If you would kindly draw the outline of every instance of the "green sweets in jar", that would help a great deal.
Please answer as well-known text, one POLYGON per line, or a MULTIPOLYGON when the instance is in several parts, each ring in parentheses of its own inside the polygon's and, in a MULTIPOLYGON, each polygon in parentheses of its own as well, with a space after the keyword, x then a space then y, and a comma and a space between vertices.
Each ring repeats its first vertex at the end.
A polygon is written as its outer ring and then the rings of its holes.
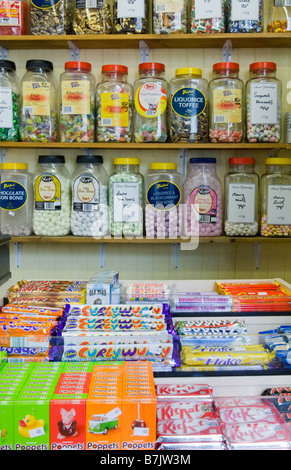
POLYGON ((0 60, 0 141, 19 141, 19 110, 20 96, 19 89, 20 87, 19 80, 16 74, 16 67, 14 62, 7 60, 0 60))

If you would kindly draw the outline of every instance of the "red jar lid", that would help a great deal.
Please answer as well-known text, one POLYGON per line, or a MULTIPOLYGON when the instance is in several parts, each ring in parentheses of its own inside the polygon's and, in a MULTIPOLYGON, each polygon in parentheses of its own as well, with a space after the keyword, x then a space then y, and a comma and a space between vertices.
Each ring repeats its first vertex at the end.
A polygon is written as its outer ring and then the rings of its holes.
POLYGON ((106 65, 102 66, 102 73, 107 72, 121 72, 127 74, 128 72, 128 67, 126 66, 114 64, 108 64, 110 65, 106 65))
POLYGON ((87 62, 74 61, 70 61, 65 63, 65 69, 75 69, 90 72, 91 70, 91 64, 87 62))
POLYGON ((238 63, 230 62, 221 62, 213 65, 213 71, 226 69, 229 70, 235 70, 239 71, 239 65, 238 63))
POLYGON ((277 67, 276 63, 272 62, 256 62, 251 64, 250 65, 249 69, 250 71, 255 70, 261 69, 276 70, 277 68, 277 67))
POLYGON ((229 164, 233 165, 234 164, 245 164, 254 165, 255 163, 255 159, 253 158, 243 158, 237 157, 239 158, 234 157, 229 159, 229 164))
POLYGON ((165 71, 165 65, 161 63, 150 62, 147 62, 139 64, 139 70, 152 69, 165 71))

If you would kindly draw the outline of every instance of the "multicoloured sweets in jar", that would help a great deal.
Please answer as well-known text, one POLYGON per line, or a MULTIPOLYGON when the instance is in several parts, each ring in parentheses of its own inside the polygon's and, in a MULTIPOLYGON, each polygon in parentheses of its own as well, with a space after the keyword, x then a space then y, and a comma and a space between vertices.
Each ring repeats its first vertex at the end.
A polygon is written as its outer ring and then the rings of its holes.
POLYGON ((209 84, 209 141, 215 143, 239 143, 243 141, 244 119, 244 84, 239 78, 239 64, 231 62, 221 62, 213 65, 213 77, 209 84))
POLYGON ((139 64, 139 78, 134 84, 134 121, 133 130, 135 142, 164 142, 167 140, 168 106, 169 86, 164 77, 165 65, 160 63, 151 62, 149 63, 143 63, 139 64))
POLYGON ((170 137, 172 142, 199 143, 208 141, 208 83, 206 79, 202 78, 202 70, 197 68, 180 68, 176 70, 175 76, 170 83, 171 102, 170 115, 170 137))
POLYGON ((102 81, 97 85, 96 92, 97 122, 97 142, 131 142, 132 136, 133 95, 133 90, 132 85, 127 82, 128 67, 122 65, 111 64, 102 66, 102 81))
POLYGON ((222 232, 222 184, 216 174, 216 158, 191 158, 189 170, 187 177, 184 184, 184 228, 186 236, 220 236, 222 232))
POLYGON ((114 172, 109 178, 109 200, 110 222, 110 228, 112 236, 139 236, 143 234, 143 178, 139 171, 139 159, 135 158, 115 158, 113 162, 114 166, 114 172))
POLYGON ((266 237, 291 237, 291 158, 283 158, 275 157, 273 158, 268 158, 265 163, 265 172, 261 179, 261 236, 266 237))
POLYGON ((58 125, 57 100, 57 86, 53 71, 53 65, 50 61, 42 60, 28 60, 26 63, 26 72, 23 77, 21 83, 20 129, 20 140, 26 142, 40 142, 44 143, 57 141, 58 125))
POLYGON ((282 85, 280 80, 276 76, 276 71, 277 67, 275 63, 271 62, 256 62, 251 64, 249 68, 250 72, 250 77, 246 84, 246 113, 247 141, 251 143, 268 142, 275 143, 280 141, 282 132, 282 85))
POLYGON ((179 34, 188 32, 188 5, 186 0, 180 0, 173 2, 170 0, 166 1, 162 0, 153 0, 153 34, 179 34))
POLYGON ((14 62, 6 60, 0 60, 0 141, 19 141, 19 117, 20 95, 20 84, 16 72, 16 67, 14 62))
POLYGON ((146 197, 145 218, 145 229, 147 237, 166 238, 164 237, 176 238, 180 236, 182 231, 182 206, 179 205, 182 203, 182 175, 177 172, 177 165, 174 163, 152 163, 149 171, 145 177, 145 193, 146 197))
POLYGON ((228 0, 227 27, 227 33, 259 33, 263 31, 263 0, 251 0, 246 1, 236 0, 228 0))
POLYGON ((74 15, 72 27, 74 33, 82 35, 91 34, 107 34, 111 32, 112 27, 111 23, 111 19, 110 4, 105 0, 100 0, 93 2, 90 0, 76 0, 76 6, 73 15, 74 15))
POLYGON ((91 71, 91 64, 87 62, 71 61, 65 63, 65 70, 60 77, 60 92, 61 96, 60 107, 60 142, 94 142, 95 138, 95 79, 91 71))
POLYGON ((226 17, 225 13, 226 5, 226 0, 210 0, 206 4, 204 0, 192 0, 190 22, 190 32, 198 34, 209 33, 224 33, 226 28, 226 17))
POLYGON ((125 0, 114 0, 113 7, 113 34, 128 34, 132 33, 139 34, 147 34, 149 31, 149 0, 138 0, 134 2, 129 2, 125 0))
POLYGON ((6 0, 1 2, 1 14, 0 35, 23 35, 30 34, 30 12, 31 6, 29 0, 21 0, 17 1, 11 0, 6 0))
POLYGON ((259 176, 254 172, 255 158, 229 158, 229 171, 225 177, 224 183, 225 199, 225 215, 224 228, 227 236, 254 236, 258 233, 259 223, 258 207, 259 203, 259 176))

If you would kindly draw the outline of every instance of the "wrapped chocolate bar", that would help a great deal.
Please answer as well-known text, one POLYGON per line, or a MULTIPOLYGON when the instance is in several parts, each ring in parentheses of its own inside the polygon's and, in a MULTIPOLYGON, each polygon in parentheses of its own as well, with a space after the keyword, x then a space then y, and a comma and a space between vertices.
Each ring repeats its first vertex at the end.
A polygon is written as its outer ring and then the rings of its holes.
POLYGON ((201 397, 205 397, 212 398, 213 388, 206 384, 156 384, 156 394, 158 400, 177 400, 178 398, 201 397))
POLYGON ((12 304, 6 304, 6 305, 2 307, 1 312, 7 314, 17 314, 33 316, 32 315, 38 316, 42 316, 42 318, 45 314, 47 316, 58 317, 63 315, 64 311, 63 309, 59 308, 39 307, 19 306, 12 304))
POLYGON ((177 312, 200 312, 221 312, 219 311, 232 312, 232 296, 219 295, 216 293, 208 293, 182 292, 178 292, 173 295, 171 301, 171 311, 176 313, 177 312))
POLYGON ((131 302, 149 302, 151 303, 156 302, 160 302, 167 303, 170 299, 170 294, 171 294, 169 286, 165 283, 158 282, 154 282, 150 283, 145 282, 143 283, 135 283, 131 284, 126 287, 124 295, 126 303, 131 302))
POLYGON ((204 335, 208 336, 217 335, 227 335, 246 334, 247 330, 244 321, 240 320, 228 320, 218 319, 212 320, 195 320, 177 321, 175 325, 178 333, 182 335, 204 335))
POLYGON ((231 450, 287 450, 290 448, 289 444, 290 436, 286 427, 283 423, 270 424, 263 421, 259 422, 243 423, 235 425, 225 426, 224 433, 228 442, 228 448, 231 450))
POLYGON ((166 442, 158 443, 157 446, 158 444, 157 450, 161 451, 166 450, 184 451, 195 450, 227 450, 227 447, 225 442, 212 442, 214 441, 201 442, 197 441, 199 442, 166 442))
POLYGON ((218 420, 201 419, 185 420, 170 420, 157 420, 157 442, 204 442, 222 442, 225 440, 218 420))
POLYGON ((68 316, 79 316, 102 317, 131 316, 139 317, 156 315, 160 317, 161 316, 169 315, 169 306, 165 304, 132 305, 128 304, 128 305, 121 304, 111 305, 104 305, 100 306, 96 305, 86 305, 88 304, 80 305, 71 304, 66 306, 66 311, 68 316))
POLYGON ((14 357, 16 356, 25 358, 28 356, 36 357, 39 356, 44 356, 48 357, 49 353, 49 343, 50 337, 45 335, 39 336, 28 335, 14 337, 8 334, 1 334, 0 339, 0 351, 6 351, 8 357, 14 357))
POLYGON ((188 398, 184 400, 172 400, 166 401, 157 399, 157 421, 176 420, 211 420, 215 419, 214 403, 212 399, 203 397, 199 398, 195 397, 195 398, 186 397, 188 398))

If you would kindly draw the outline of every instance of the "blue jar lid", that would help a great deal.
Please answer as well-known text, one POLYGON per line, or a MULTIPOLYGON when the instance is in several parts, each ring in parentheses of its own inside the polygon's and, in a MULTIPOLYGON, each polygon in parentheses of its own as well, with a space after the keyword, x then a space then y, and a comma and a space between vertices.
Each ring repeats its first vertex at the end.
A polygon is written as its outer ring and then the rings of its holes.
POLYGON ((211 164, 216 163, 216 158, 204 158, 200 157, 202 158, 190 158, 190 163, 204 163, 208 164, 213 163, 211 164))

